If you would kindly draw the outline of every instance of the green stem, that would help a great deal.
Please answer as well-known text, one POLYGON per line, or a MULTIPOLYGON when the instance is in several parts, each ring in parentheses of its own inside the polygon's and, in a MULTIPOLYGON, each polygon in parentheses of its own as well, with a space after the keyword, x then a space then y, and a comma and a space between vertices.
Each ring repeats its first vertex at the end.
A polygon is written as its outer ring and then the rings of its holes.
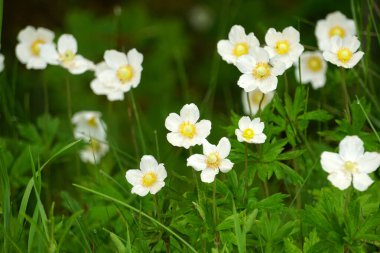
POLYGON ((265 95, 264 93, 263 93, 259 103, 258 116, 260 117, 262 109, 262 102, 264 101, 265 95))
POLYGON ((244 171, 245 177, 244 175, 245 179, 245 185, 243 198, 243 202, 244 204, 247 198, 247 203, 248 201, 247 196, 248 194, 248 146, 246 142, 245 144, 245 167, 244 171))
POLYGON ((133 92, 134 91, 130 90, 130 94, 132 105, 132 106, 134 113, 136 121, 138 127, 141 144, 142 146, 143 154, 146 154, 146 150, 145 141, 142 129, 142 125, 141 124, 139 114, 136 105, 134 97, 133 92))
POLYGON ((219 234, 216 228, 217 226, 218 219, 217 218, 216 198, 216 178, 213 183, 213 213, 214 227, 215 233, 214 244, 217 251, 218 253, 218 250, 220 242, 219 234))
POLYGON ((344 97, 345 109, 346 116, 348 121, 351 122, 350 109, 349 107, 350 103, 349 93, 348 92, 346 83, 345 78, 345 72, 343 68, 341 68, 340 71, 341 77, 341 81, 342 89, 344 97))
POLYGON ((246 92, 247 102, 249 110, 250 117, 251 115, 252 117, 252 111, 251 104, 250 93, 248 92, 246 92))

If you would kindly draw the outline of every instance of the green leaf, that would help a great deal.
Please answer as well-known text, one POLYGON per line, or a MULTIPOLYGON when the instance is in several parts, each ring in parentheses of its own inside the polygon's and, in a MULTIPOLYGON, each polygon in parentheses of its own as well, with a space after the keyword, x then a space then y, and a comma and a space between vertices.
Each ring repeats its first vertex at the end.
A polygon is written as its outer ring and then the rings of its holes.
POLYGON ((294 244, 289 238, 285 238, 287 239, 284 239, 284 249, 285 253, 302 253, 302 251, 295 245, 294 244))
POLYGON ((333 117, 331 114, 324 110, 317 110, 313 111, 307 112, 299 117, 299 119, 306 120, 310 120, 319 121, 324 122, 322 121, 327 121, 333 118, 333 117))

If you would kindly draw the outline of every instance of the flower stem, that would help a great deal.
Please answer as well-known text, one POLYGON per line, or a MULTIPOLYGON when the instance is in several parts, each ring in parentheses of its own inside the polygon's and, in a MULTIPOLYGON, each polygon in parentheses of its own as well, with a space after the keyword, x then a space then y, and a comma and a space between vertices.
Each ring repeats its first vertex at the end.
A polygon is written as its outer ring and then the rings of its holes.
POLYGON ((263 93, 259 103, 258 116, 260 117, 262 109, 262 102, 264 101, 265 95, 264 93, 263 93))
POLYGON ((134 98, 133 92, 134 91, 130 90, 130 94, 132 105, 132 106, 134 113, 136 121, 138 127, 139 133, 140 138, 143 152, 143 154, 146 154, 146 150, 145 141, 143 133, 142 128, 138 111, 136 107, 135 99, 134 98))
POLYGON ((151 195, 153 196, 153 198, 155 205, 157 219, 161 222, 162 222, 161 220, 161 216, 160 209, 158 201, 158 196, 157 198, 155 194, 151 195))
POLYGON ((243 202, 244 204, 247 198, 247 203, 248 201, 247 196, 248 194, 248 146, 246 142, 245 144, 245 167, 244 171, 245 177, 244 175, 245 179, 245 185, 243 198, 243 202))
POLYGON ((345 109, 346 117, 349 122, 351 122, 350 109, 349 107, 350 103, 350 99, 349 94, 347 88, 345 77, 345 70, 341 68, 340 71, 341 77, 341 81, 342 89, 344 97, 345 109))
POLYGON ((217 216, 216 199, 216 178, 213 183, 213 213, 214 227, 215 233, 214 244, 217 251, 218 253, 218 250, 220 242, 219 234, 216 228, 217 226, 217 216))
POLYGON ((250 96, 249 92, 246 92, 247 102, 249 110, 249 115, 252 116, 252 112, 251 103, 250 96))

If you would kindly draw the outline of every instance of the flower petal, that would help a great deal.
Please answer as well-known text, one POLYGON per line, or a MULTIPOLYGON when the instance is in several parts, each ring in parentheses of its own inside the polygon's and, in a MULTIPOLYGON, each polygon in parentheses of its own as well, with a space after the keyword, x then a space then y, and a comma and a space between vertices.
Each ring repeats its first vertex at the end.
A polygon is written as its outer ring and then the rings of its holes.
POLYGON ((342 172, 343 171, 340 171, 332 173, 328 176, 328 179, 333 185, 341 190, 345 190, 346 189, 350 186, 352 178, 351 179, 351 174, 342 172))
POLYGON ((156 160, 153 156, 149 155, 144 155, 141 159, 140 164, 140 168, 142 172, 144 172, 150 170, 155 170, 157 168, 158 164, 156 160))
POLYGON ((60 36, 57 46, 59 54, 63 55, 64 54, 68 51, 70 51, 74 54, 78 53, 77 52, 77 42, 73 35, 68 34, 64 34, 60 36))
POLYGON ((234 164, 228 159, 223 159, 220 164, 219 167, 220 171, 224 173, 225 173, 229 172, 232 168, 234 164))
POLYGON ((357 160, 358 166, 359 171, 363 173, 370 173, 376 170, 380 165, 380 154, 376 152, 365 152, 363 156, 362 156, 357 160))
POLYGON ((231 145, 229 140, 225 137, 222 137, 217 146, 217 150, 221 159, 222 159, 226 158, 229 154, 231 149, 231 145))
POLYGON ((353 175, 353 187, 358 190, 360 191, 364 191, 374 182, 367 174, 363 173, 356 173, 354 174, 353 175))
POLYGON ((355 162, 364 154, 364 150, 363 141, 357 136, 347 136, 340 142, 339 147, 339 153, 343 160, 346 161, 351 161, 355 162))
POLYGON ((178 132, 180 124, 181 124, 183 120, 181 118, 178 114, 174 113, 170 113, 168 117, 166 118, 165 123, 165 127, 170 131, 174 132, 178 132))
POLYGON ((149 188, 147 188, 141 185, 137 185, 133 187, 131 191, 131 192, 140 196, 142 196, 142 197, 147 195, 149 191, 149 188))
POLYGON ((321 155, 321 163, 322 169, 329 173, 338 172, 336 171, 341 171, 344 164, 344 162, 340 156, 340 155, 336 153, 324 151, 321 155))
POLYGON ((125 176, 127 181, 134 186, 140 184, 141 184, 142 174, 141 170, 137 169, 132 169, 127 171, 125 176))
POLYGON ((127 58, 125 54, 121 52, 114 50, 106 50, 104 54, 104 59, 108 66, 115 70, 117 69, 121 66, 128 64, 127 58))
POLYGON ((196 170, 199 171, 201 171, 207 168, 205 167, 207 166, 205 160, 206 159, 204 155, 196 154, 195 154, 191 156, 187 159, 187 166, 191 166, 192 167, 196 170))
POLYGON ((207 169, 209 168, 205 169, 201 172, 201 181, 207 183, 211 183, 215 180, 215 176, 218 174, 219 170, 217 169, 207 169))
POLYGON ((191 103, 193 104, 188 104, 184 105, 180 112, 180 114, 181 118, 185 121, 189 121, 190 123, 195 124, 196 122, 199 118, 199 111, 198 107, 195 104, 191 103))
POLYGON ((149 190, 151 194, 155 194, 165 186, 165 182, 159 181, 156 182, 156 183, 151 186, 149 190))

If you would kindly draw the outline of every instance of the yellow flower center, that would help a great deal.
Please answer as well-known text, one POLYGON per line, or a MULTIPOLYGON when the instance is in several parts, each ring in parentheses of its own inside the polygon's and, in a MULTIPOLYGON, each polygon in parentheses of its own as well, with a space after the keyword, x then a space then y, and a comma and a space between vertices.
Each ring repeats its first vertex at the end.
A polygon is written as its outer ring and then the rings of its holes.
POLYGON ((67 50, 66 52, 65 50, 65 53, 61 55, 60 56, 59 58, 61 62, 66 63, 72 61, 74 59, 75 55, 71 50, 67 50))
POLYGON ((213 152, 209 154, 206 159, 206 164, 208 168, 212 168, 214 169, 219 167, 221 161, 220 158, 219 154, 215 152, 213 152))
POLYGON ((94 117, 91 117, 91 118, 87 120, 87 124, 91 127, 97 127, 98 124, 97 123, 96 117, 92 116, 94 117))
POLYGON ((351 59, 352 57, 352 51, 347 48, 343 48, 341 49, 337 52, 337 56, 340 61, 344 63, 345 63, 351 59))
POLYGON ((342 38, 344 38, 345 34, 345 30, 340 26, 336 26, 332 27, 329 31, 329 37, 338 36, 342 38))
POLYGON ((193 138, 196 133, 196 128, 194 124, 188 122, 184 122, 180 125, 179 130, 180 134, 188 138, 193 138))
POLYGON ((289 52, 290 48, 289 42, 286 40, 281 40, 283 41, 278 41, 276 44, 275 49, 277 53, 281 55, 285 54, 289 52))
POLYGON ((145 173, 142 178, 142 185, 145 187, 149 187, 153 185, 157 180, 157 175, 153 172, 147 172, 149 173, 145 173))
POLYGON ((249 140, 253 138, 255 134, 253 130, 254 129, 248 128, 244 130, 242 134, 242 135, 245 139, 249 140))
POLYGON ((253 70, 253 76, 257 79, 264 79, 271 75, 269 74, 271 73, 269 64, 264 62, 258 62, 253 70))
POLYGON ((89 142, 89 145, 91 149, 91 151, 96 153, 100 151, 101 147, 100 143, 96 140, 95 139, 91 139, 89 142))
POLYGON ((237 43, 234 48, 233 50, 233 54, 238 57, 239 57, 248 53, 249 49, 248 45, 245 43, 237 43))
POLYGON ((133 70, 132 66, 128 65, 124 65, 124 66, 119 67, 117 71, 116 72, 117 77, 120 81, 120 82, 124 84, 125 83, 131 80, 133 76, 133 70))
POLYGON ((38 40, 35 40, 32 44, 30 49, 33 55, 35 56, 39 56, 40 54, 40 47, 41 45, 46 43, 45 41, 41 39, 36 39, 38 40))
POLYGON ((307 61, 307 66, 311 71, 316 72, 320 71, 322 67, 322 61, 319 57, 315 56, 311 56, 307 61))
POLYGON ((357 167, 357 163, 349 161, 348 161, 344 163, 344 167, 345 171, 352 173, 357 173, 358 171, 357 167))
MULTIPOLYGON (((252 92, 250 97, 251 99, 251 103, 254 105, 259 105, 263 95, 264 95, 263 93, 258 90, 252 92)), ((263 102, 264 104, 265 98, 264 96, 263 102)))

